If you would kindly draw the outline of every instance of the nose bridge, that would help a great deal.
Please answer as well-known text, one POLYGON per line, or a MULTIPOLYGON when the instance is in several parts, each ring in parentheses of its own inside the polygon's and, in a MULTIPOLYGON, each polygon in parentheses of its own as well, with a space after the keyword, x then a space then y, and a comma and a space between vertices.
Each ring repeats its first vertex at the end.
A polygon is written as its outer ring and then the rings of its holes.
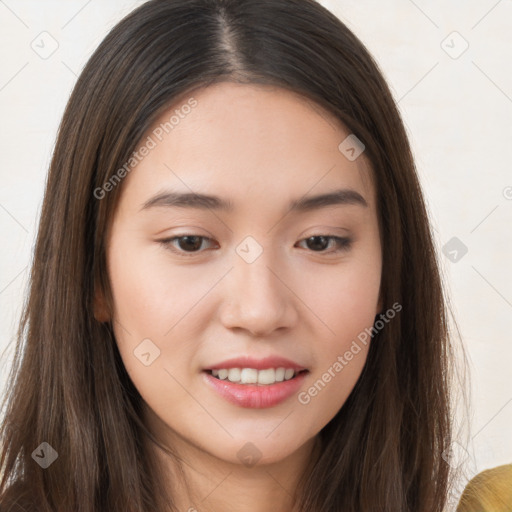
POLYGON ((281 282, 287 280, 282 277, 278 278, 280 265, 275 259, 273 250, 261 248, 258 256, 254 259, 256 248, 253 241, 249 240, 247 244, 241 243, 233 260, 233 270, 229 273, 223 313, 223 321, 227 327, 237 327, 244 328, 253 332, 269 332, 283 326, 290 326, 296 316, 294 312, 293 293, 281 282))

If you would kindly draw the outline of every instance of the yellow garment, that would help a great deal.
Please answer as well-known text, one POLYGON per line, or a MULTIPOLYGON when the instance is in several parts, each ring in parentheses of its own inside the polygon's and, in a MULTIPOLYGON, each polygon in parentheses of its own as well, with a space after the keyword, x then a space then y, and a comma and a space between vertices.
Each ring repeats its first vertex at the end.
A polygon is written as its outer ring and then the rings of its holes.
POLYGON ((458 505, 456 512, 512 512, 512 463, 486 470, 478 474, 472 478, 465 488, 458 505))

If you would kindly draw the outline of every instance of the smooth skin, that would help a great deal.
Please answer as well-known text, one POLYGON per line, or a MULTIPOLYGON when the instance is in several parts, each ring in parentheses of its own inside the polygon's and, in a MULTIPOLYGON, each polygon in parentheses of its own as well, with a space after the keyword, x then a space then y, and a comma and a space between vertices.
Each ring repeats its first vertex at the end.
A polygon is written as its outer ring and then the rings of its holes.
POLYGON ((185 471, 189 489, 180 484, 171 458, 151 444, 165 470, 179 510, 266 512, 273 510, 292 510, 292 496, 300 474, 315 453, 317 434, 340 410, 359 378, 367 356, 368 344, 305 405, 294 395, 276 406, 265 409, 248 409, 231 404, 205 384, 202 370, 229 358, 246 355, 260 359, 272 355, 287 357, 310 369, 300 391, 307 391, 350 347, 364 329, 372 327, 376 315, 381 312, 380 289, 382 258, 374 187, 370 166, 364 153, 352 162, 337 147, 351 133, 333 116, 302 96, 276 87, 223 82, 182 95, 154 124, 140 143, 192 97, 198 102, 123 180, 121 197, 107 236, 107 261, 114 302, 112 316, 105 308, 102 296, 97 297, 97 317, 112 319, 117 343, 126 369, 145 402, 145 420, 151 431, 186 460, 185 471), (144 203, 163 191, 204 193, 233 202, 233 211, 160 205, 143 209, 144 203), (357 191, 368 204, 337 204, 301 212, 287 212, 290 201, 340 189, 357 191), (161 351, 158 357, 147 367, 134 353, 141 342, 148 339, 161 351), (250 235, 264 251, 250 264, 235 249, 250 235), (255 466, 248 467, 236 453, 249 442, 262 454, 255 466), (339 246, 335 239, 321 237, 350 238, 351 244, 339 246), (186 239, 164 240, 186 235, 206 238, 186 239))

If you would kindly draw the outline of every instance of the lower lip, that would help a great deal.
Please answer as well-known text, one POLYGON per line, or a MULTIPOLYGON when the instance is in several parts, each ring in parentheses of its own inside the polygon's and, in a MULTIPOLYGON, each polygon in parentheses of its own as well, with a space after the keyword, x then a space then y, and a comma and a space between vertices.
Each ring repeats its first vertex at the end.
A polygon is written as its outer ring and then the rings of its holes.
POLYGON ((299 390, 308 372, 304 372, 300 373, 292 379, 270 385, 262 385, 238 384, 216 378, 207 372, 203 371, 204 378, 209 385, 223 397, 230 402, 240 407, 261 409, 275 406, 283 402, 299 390))

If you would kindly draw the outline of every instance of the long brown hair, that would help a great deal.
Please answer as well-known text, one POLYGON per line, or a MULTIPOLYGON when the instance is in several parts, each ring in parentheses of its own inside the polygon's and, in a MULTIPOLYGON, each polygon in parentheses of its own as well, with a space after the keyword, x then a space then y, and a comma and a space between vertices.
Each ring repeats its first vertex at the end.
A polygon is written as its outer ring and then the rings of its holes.
POLYGON ((94 294, 100 289, 112 305, 105 255, 105 236, 122 188, 122 182, 99 200, 97 191, 122 168, 151 124, 178 96, 219 81, 272 84, 298 93, 330 111, 363 142, 372 167, 378 198, 378 213, 383 256, 381 291, 385 311, 395 303, 402 305, 401 313, 374 336, 362 374, 345 404, 320 433, 322 451, 297 489, 296 506, 302 512, 351 512, 382 511, 440 512, 445 505, 451 473, 442 455, 451 443, 450 364, 451 353, 442 283, 426 209, 405 129, 391 94, 378 67, 362 43, 336 16, 313 0, 149 0, 114 27, 88 61, 77 82, 64 114, 49 171, 30 280, 30 291, 21 320, 5 402, 7 406, 1 427, 0 492, 6 505, 17 501, 29 511, 32 502, 43 512, 161 511, 166 500, 158 470, 145 447, 149 435, 140 419, 142 399, 124 369, 110 324, 97 322, 93 313, 94 294), (46 442, 58 453, 58 460, 43 470, 32 454, 46 442))

